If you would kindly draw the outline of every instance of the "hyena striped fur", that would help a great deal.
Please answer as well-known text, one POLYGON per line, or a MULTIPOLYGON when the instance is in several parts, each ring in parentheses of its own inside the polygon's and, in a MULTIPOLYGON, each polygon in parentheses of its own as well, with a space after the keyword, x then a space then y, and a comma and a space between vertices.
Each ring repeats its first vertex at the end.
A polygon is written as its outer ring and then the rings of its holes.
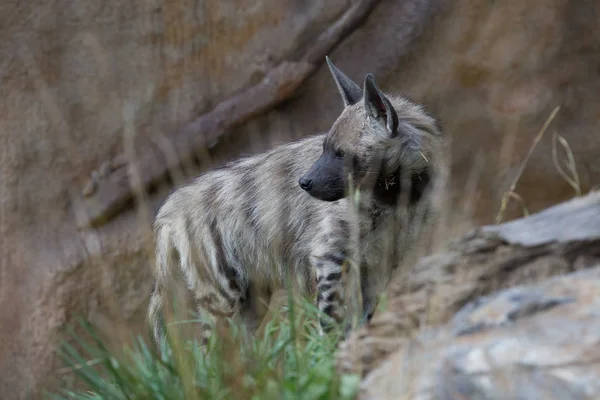
MULTIPOLYGON (((264 153, 238 160, 206 173, 172 193, 158 211, 154 225, 156 245, 156 278, 149 306, 148 316, 157 342, 163 337, 161 315, 165 290, 170 274, 177 269, 182 273, 199 313, 229 318, 238 312, 250 331, 255 330, 261 317, 254 306, 257 296, 268 300, 270 293, 286 286, 286 275, 298 279, 306 296, 317 294, 317 307, 339 323, 346 317, 344 262, 353 261, 360 269, 362 300, 361 321, 369 320, 377 304, 377 294, 383 291, 394 269, 419 237, 423 227, 431 225, 437 210, 433 198, 442 186, 445 168, 442 153, 443 135, 435 119, 419 105, 404 97, 382 93, 371 74, 367 74, 362 89, 326 59, 344 104, 344 109, 329 131, 282 145, 264 153), (350 181, 361 192, 357 207, 348 190, 350 181)), ((205 340, 210 334, 209 326, 204 326, 205 340)), ((324 317, 320 326, 328 328, 328 321, 324 317)))

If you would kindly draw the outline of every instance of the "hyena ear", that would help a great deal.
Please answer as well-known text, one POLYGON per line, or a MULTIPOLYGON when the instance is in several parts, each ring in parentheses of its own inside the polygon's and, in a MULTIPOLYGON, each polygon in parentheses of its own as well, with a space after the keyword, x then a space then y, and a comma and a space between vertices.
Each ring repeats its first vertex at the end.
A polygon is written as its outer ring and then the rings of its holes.
POLYGON ((328 56, 326 56, 326 60, 329 67, 331 73, 333 77, 344 102, 345 107, 352 105, 360 101, 363 96, 363 92, 359 86, 343 73, 332 63, 328 56))
POLYGON ((397 136, 398 126, 398 117, 396 112, 388 98, 383 94, 376 84, 374 76, 370 73, 368 73, 365 78, 364 89, 364 105, 367 115, 382 123, 386 128, 391 137, 397 136))

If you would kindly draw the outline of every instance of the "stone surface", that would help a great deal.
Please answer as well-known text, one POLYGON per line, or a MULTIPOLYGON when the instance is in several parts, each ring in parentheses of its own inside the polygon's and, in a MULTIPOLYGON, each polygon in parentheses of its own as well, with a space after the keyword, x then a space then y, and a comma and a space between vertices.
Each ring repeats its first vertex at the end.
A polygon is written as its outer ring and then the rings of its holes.
POLYGON ((521 285, 480 298, 461 309, 446 326, 417 336, 409 341, 363 381, 359 398, 364 399, 504 399, 597 399, 600 394, 600 265, 592 268, 549 279, 535 285, 521 285))
POLYGON ((357 373, 367 376, 383 364, 391 354, 405 347, 416 332, 445 324, 452 318, 463 323, 454 326, 455 334, 474 332, 501 322, 508 322, 524 311, 556 306, 560 303, 556 298, 548 303, 541 294, 532 289, 520 295, 514 290, 518 303, 493 303, 501 309, 490 306, 477 312, 469 312, 469 318, 481 314, 475 322, 465 322, 467 318, 456 313, 468 303, 472 302, 499 289, 539 282, 549 277, 584 269, 600 263, 600 191, 568 201, 527 217, 497 225, 478 228, 449 244, 445 250, 423 258, 406 271, 400 271, 392 278, 385 301, 368 325, 351 334, 339 347, 337 362, 339 371, 357 373), (539 235, 527 236, 536 231, 539 235), (532 242, 531 237, 541 238, 532 242))
MULTIPOLYGON (((75 0, 10 1, 0 3, 0 308, 0 391, 3 399, 31 398, 49 383, 55 383, 59 364, 52 350, 61 328, 77 314, 139 329, 149 292, 151 255, 147 229, 153 211, 171 189, 160 187, 117 205, 113 219, 93 229, 79 230, 80 211, 76 202, 93 172, 106 162, 123 167, 123 153, 165 160, 173 154, 168 139, 184 126, 261 79, 282 62, 295 62, 356 0, 312 1, 281 0, 243 1, 108 1, 92 3, 75 0)), ((551 134, 557 131, 570 143, 583 191, 598 183, 600 172, 598 129, 600 78, 597 73, 599 37, 597 3, 544 0, 533 2, 398 0, 380 1, 368 18, 328 55, 353 79, 361 82, 366 72, 374 73, 381 88, 401 91, 426 104, 441 120, 452 141, 454 216, 462 222, 462 213, 473 214, 477 223, 487 223, 495 218, 499 202, 542 124, 557 104, 562 107, 530 158, 516 189, 532 213, 573 195, 573 191, 552 165, 551 134)), ((232 130, 202 156, 202 166, 186 166, 186 175, 241 154, 260 151, 277 143, 327 129, 342 108, 327 69, 323 65, 286 102, 232 130)), ((115 184, 137 186, 136 163, 115 184)), ((507 218, 521 215, 514 202, 505 213, 507 218)), ((174 172, 171 179, 176 183, 182 180, 174 172)))

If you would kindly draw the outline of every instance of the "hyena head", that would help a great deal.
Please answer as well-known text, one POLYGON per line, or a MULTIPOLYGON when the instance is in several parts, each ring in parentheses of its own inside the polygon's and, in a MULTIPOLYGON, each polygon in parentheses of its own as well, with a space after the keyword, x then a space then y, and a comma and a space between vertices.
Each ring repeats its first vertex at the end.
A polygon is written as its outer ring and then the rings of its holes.
POLYGON ((418 105, 403 97, 384 95, 377 85, 372 74, 366 74, 363 90, 335 66, 327 56, 329 68, 343 100, 344 109, 327 134, 323 143, 323 151, 319 158, 299 180, 299 185, 312 196, 323 201, 336 201, 348 195, 349 175, 355 186, 366 186, 367 180, 373 184, 380 180, 393 176, 399 172, 413 174, 425 173, 428 182, 429 178, 426 154, 430 153, 434 150, 428 144, 432 138, 441 134, 435 120, 431 117, 418 105))

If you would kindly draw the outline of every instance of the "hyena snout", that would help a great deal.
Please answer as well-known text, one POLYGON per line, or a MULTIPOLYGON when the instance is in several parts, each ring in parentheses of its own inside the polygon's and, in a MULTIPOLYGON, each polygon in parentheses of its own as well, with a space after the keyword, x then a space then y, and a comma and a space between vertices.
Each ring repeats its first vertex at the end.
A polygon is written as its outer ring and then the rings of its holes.
POLYGON ((343 160, 339 159, 332 155, 328 151, 324 151, 320 157, 312 166, 298 181, 299 186, 314 198, 324 201, 336 201, 342 199, 345 195, 344 165, 343 160))

